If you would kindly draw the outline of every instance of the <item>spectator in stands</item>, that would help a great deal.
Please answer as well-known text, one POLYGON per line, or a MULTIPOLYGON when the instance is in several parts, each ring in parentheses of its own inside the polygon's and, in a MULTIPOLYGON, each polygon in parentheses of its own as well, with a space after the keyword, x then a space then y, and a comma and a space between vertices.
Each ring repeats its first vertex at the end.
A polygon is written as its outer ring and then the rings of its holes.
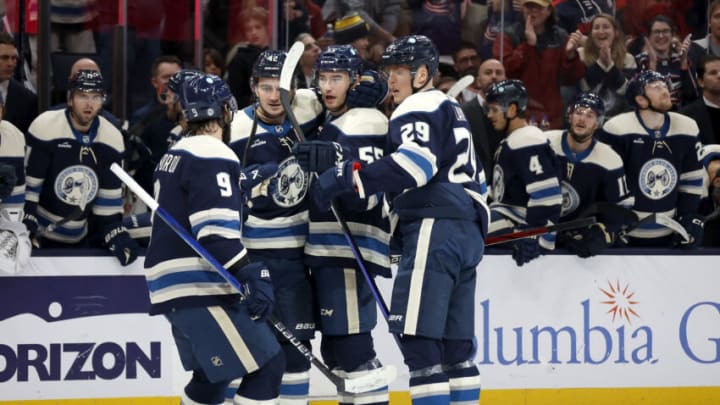
POLYGON ((670 111, 672 107, 670 93, 665 76, 652 70, 644 70, 637 75, 629 82, 626 94, 631 105, 636 111, 620 114, 606 122, 598 135, 600 140, 609 144, 621 157, 624 163, 629 189, 635 198, 634 210, 641 219, 654 213, 676 219, 686 230, 691 237, 691 241, 684 241, 671 230, 655 223, 645 224, 629 233, 629 245, 634 246, 674 246, 693 247, 700 244, 702 237, 702 223, 698 210, 702 188, 702 171, 698 156, 698 126, 691 118, 670 111))
POLYGON ((306 46, 298 64, 300 66, 296 71, 296 84, 297 88, 313 88, 314 70, 315 64, 321 52, 321 50, 315 38, 310 33, 301 33, 294 41, 300 41, 306 46))
POLYGON ((611 117, 627 109, 624 95, 628 79, 634 75, 637 68, 634 57, 626 52, 624 37, 617 22, 611 15, 602 13, 594 16, 590 22, 590 34, 584 46, 578 49, 578 54, 587 67, 585 77, 580 80, 580 89, 584 92, 592 92, 602 98, 605 106, 605 117, 611 117))
POLYGON ((702 53, 707 54, 711 54, 716 56, 720 56, 720 0, 712 0, 707 9, 708 21, 708 31, 707 35, 694 41, 694 44, 698 45, 702 50, 702 53))
MULTIPOLYGON (((480 64, 480 60, 478 52, 473 44, 469 42, 461 42, 457 50, 452 54, 453 62, 453 67, 459 79, 467 75, 472 75, 474 78, 480 64)), ((459 97, 461 103, 475 98, 477 91, 473 83, 465 89, 463 89, 459 97)))
POLYGON ((166 92, 166 86, 169 80, 174 74, 182 69, 182 63, 179 58, 169 55, 162 55, 155 60, 151 68, 151 83, 157 93, 155 98, 132 114, 130 121, 130 127, 128 131, 131 136, 138 136, 151 151, 151 159, 138 169, 134 177, 142 187, 149 193, 153 193, 152 176, 156 164, 169 147, 168 140, 171 135, 172 128, 176 125, 174 121, 168 118, 166 101, 164 96, 166 92))
POLYGON ((222 78, 225 76, 226 70, 225 62, 223 57, 217 49, 211 48, 206 48, 203 52, 203 71, 206 73, 213 74, 222 78))
POLYGON ((29 125, 38 116, 37 103, 37 96, 31 91, 25 88, 22 83, 13 78, 13 75, 17 65, 18 59, 18 55, 14 40, 10 34, 6 32, 0 32, 0 96, 5 100, 4 109, 4 120, 13 124, 24 133, 27 132, 29 125))
POLYGON ((597 15, 602 13, 612 15, 614 8, 615 0, 589 1, 562 0, 554 2, 556 9, 559 25, 568 32, 572 32, 579 30, 584 33, 589 33, 591 20, 597 15))
POLYGON ((411 31, 415 34, 421 34, 427 36, 436 44, 441 55, 451 55, 456 49, 461 40, 462 19, 464 18, 467 4, 464 0, 408 0, 407 2, 412 11, 412 22, 411 31))
POLYGON ((74 53, 96 53, 96 47, 92 29, 94 21, 97 15, 97 11, 95 8, 95 0, 51 0, 50 14, 51 26, 51 51, 60 51, 74 53))
POLYGON ((268 28, 268 11, 261 7, 253 7, 247 11, 241 18, 245 23, 245 34, 247 43, 240 44, 230 62, 228 66, 228 78, 227 82, 231 89, 237 101, 239 107, 242 108, 250 104, 252 97, 252 92, 250 88, 250 80, 252 72, 252 67, 256 59, 263 50, 267 49, 270 43, 270 38, 268 28))
POLYGON ((488 14, 487 25, 479 48, 479 52, 481 59, 485 60, 493 57, 493 44, 499 33, 522 17, 522 6, 523 0, 488 0, 488 14))
POLYGON ((453 76, 439 76, 436 81, 435 88, 447 94, 451 87, 457 83, 457 79, 453 76))
POLYGON ((478 90, 474 98, 462 104, 462 109, 467 119, 471 129, 474 149, 481 161, 489 184, 492 184, 494 163, 494 154, 505 135, 502 131, 498 131, 494 129, 492 124, 485 115, 486 102, 485 97, 489 89, 493 84, 506 79, 505 68, 499 60, 495 59, 487 59, 479 66, 476 78, 475 86, 478 90))
POLYGON ((578 56, 577 51, 581 44, 582 35, 578 32, 568 35, 566 31, 557 25, 553 6, 551 0, 525 0, 523 4, 523 22, 519 21, 506 28, 502 41, 503 49, 501 49, 501 40, 499 36, 495 39, 493 51, 496 58, 502 56, 508 78, 519 78, 527 87, 530 99, 527 107, 526 116, 530 122, 548 122, 549 129, 562 129, 564 112, 560 89, 561 85, 576 85, 585 73, 585 66, 578 56))
POLYGON ((82 70, 70 81, 67 110, 50 110, 39 115, 32 123, 28 132, 28 143, 25 214, 24 222, 35 241, 46 247, 106 247, 123 266, 130 264, 137 258, 139 248, 121 224, 123 211, 120 179, 109 170, 112 163, 120 164, 125 151, 121 133, 99 114, 105 93, 103 79, 99 72, 82 70))
POLYGON ((278 26, 279 48, 282 49, 289 48, 293 43, 286 44, 286 38, 291 39, 296 38, 303 33, 309 33, 314 36, 319 36, 324 34, 325 28, 321 10, 319 6, 309 0, 283 0, 283 7, 281 10, 283 17, 282 23, 278 26))
POLYGON ((697 67, 697 76, 698 84, 702 91, 702 96, 693 102, 684 107, 680 111, 681 113, 690 117, 698 123, 699 131, 699 140, 702 145, 716 144, 720 144, 720 56, 709 54, 701 59, 700 63, 697 67))
POLYGON ((693 101, 698 97, 695 75, 688 56, 691 43, 691 37, 687 36, 681 41, 677 36, 676 26, 671 19, 663 15, 656 15, 650 22, 647 33, 647 38, 643 52, 636 55, 636 62, 639 71, 648 70, 656 71, 668 78, 674 111, 685 105, 693 101))
POLYGON ((358 51, 360 56, 363 61, 365 69, 377 69, 376 64, 370 59, 369 40, 368 36, 370 31, 370 26, 360 15, 355 13, 343 17, 335 21, 333 31, 333 35, 334 43, 338 45, 350 44, 358 51))
POLYGON ((615 233, 621 230, 623 223, 614 210, 598 208, 597 203, 604 203, 630 210, 635 202, 628 189, 622 158, 609 146, 596 140, 594 136, 596 130, 602 126, 605 108, 602 99, 593 93, 580 93, 568 110, 568 126, 566 130, 557 130, 545 132, 558 159, 563 201, 560 217, 561 221, 569 221, 590 215, 597 215, 599 223, 558 233, 557 241, 559 247, 564 247, 583 258, 594 256, 614 243, 615 233), (587 212, 593 209, 598 212, 587 212))
POLYGON ((394 33, 398 27, 399 19, 402 7, 402 0, 326 0, 322 6, 322 13, 325 21, 333 21, 347 15, 357 13, 369 26, 371 36, 373 40, 382 49, 395 39, 394 33))

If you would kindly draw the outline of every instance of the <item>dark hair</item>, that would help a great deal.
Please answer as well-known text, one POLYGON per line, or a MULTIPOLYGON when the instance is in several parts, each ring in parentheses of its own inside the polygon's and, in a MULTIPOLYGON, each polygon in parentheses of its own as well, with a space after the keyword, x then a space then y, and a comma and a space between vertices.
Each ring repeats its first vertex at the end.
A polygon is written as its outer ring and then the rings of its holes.
POLYGON ((7 32, 2 31, 4 32, 0 32, 0 44, 12 45, 14 48, 16 45, 14 38, 7 32))
POLYGON ((468 49, 475 50, 477 54, 477 47, 472 43, 468 41, 461 41, 458 47, 453 51, 452 56, 453 62, 455 63, 457 62, 456 58, 458 53, 462 50, 468 49))
POLYGON ((668 24, 673 34, 677 33, 677 26, 673 20, 669 17, 662 14, 658 14, 651 18, 647 25, 646 29, 648 34, 650 36, 653 25, 658 22, 664 23, 668 24))
POLYGON ((163 63, 176 64, 182 68, 183 64, 182 65, 182 60, 178 57, 174 55, 161 55, 154 60, 151 67, 151 77, 153 78, 157 77, 159 65, 163 63))
MULTIPOLYGON (((221 71, 221 78, 224 74, 226 69, 224 58, 218 50, 214 48, 205 48, 203 52, 203 66, 204 64, 204 59, 209 57, 213 64, 218 67, 221 71)), ((204 71, 204 65, 202 70, 204 71)))
POLYGON ((696 69, 696 73, 698 78, 702 79, 705 73, 707 64, 713 62, 720 61, 720 57, 712 54, 708 54, 703 56, 702 56, 700 60, 696 69))

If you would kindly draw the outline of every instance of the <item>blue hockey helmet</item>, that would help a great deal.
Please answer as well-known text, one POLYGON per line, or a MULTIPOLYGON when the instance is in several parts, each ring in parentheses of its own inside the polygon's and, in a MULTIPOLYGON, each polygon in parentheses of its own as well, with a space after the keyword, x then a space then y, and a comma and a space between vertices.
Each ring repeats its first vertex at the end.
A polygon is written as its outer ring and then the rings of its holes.
POLYGON ((487 103, 496 103, 501 105, 504 112, 512 104, 517 104, 518 113, 524 112, 526 110, 529 98, 527 90, 522 81, 514 79, 506 79, 493 84, 487 93, 485 98, 487 103))
POLYGON ((432 41, 427 37, 423 35, 409 35, 395 40, 386 48, 381 57, 381 63, 383 66, 400 65, 408 65, 413 72, 422 65, 426 65, 430 78, 437 72, 439 64, 439 54, 438 50, 432 41))
POLYGON ((76 91, 85 92, 98 92, 105 95, 104 80, 101 73, 95 70, 80 70, 70 79, 68 89, 70 94, 76 91))
POLYGON ((632 78, 627 85, 626 96, 629 104, 633 107, 638 107, 634 97, 639 96, 645 96, 645 86, 653 82, 661 81, 667 84, 668 82, 666 77, 660 73, 652 70, 643 70, 632 78))
POLYGON ((181 86, 183 82, 187 81, 205 74, 201 71, 192 69, 182 69, 171 76, 167 84, 167 88, 175 94, 179 94, 181 90, 181 86))
POLYGON ((590 92, 579 94, 574 101, 567 110, 571 113, 578 107, 588 108, 594 111, 597 116, 598 122, 602 122, 604 118, 605 110, 605 106, 603 101, 597 94, 590 92))
POLYGON ((348 73, 352 81, 359 73, 362 65, 362 61, 356 49, 351 45, 332 45, 320 54, 315 64, 315 71, 319 72, 334 71, 332 72, 344 71, 348 73))
POLYGON ((204 74, 195 78, 182 83, 179 96, 182 111, 185 117, 188 122, 195 122, 222 118, 226 107, 234 114, 237 110, 237 105, 229 87, 220 77, 210 74, 204 74))
POLYGON ((284 63, 287 55, 286 52, 277 50, 265 50, 257 58, 253 66, 252 73, 253 78, 267 77, 272 78, 279 78, 281 74, 282 66, 284 63))

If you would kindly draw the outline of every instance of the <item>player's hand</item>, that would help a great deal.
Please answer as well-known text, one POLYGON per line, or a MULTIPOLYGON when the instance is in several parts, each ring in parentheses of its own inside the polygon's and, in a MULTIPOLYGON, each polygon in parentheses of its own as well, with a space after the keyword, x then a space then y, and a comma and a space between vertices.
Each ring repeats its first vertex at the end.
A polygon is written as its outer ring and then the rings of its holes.
POLYGON ((249 165, 241 170, 240 177, 240 189, 243 194, 249 196, 255 195, 254 189, 264 181, 272 177, 276 174, 278 167, 277 163, 271 162, 269 163, 249 165))
POLYGON ((316 206, 322 210, 329 210, 333 199, 339 195, 354 190, 353 175, 354 170, 359 168, 359 163, 352 161, 344 161, 335 166, 330 168, 321 174, 317 179, 315 189, 312 196, 316 206))
MULTIPOLYGON (((39 224, 37 219, 35 215, 27 213, 25 213, 22 221, 28 230, 30 239, 34 240, 37 234, 39 228, 39 224)), ((40 246, 35 246, 38 247, 40 246)))
POLYGON ((261 262, 255 262, 243 266, 238 270, 232 271, 240 282, 244 284, 245 290, 245 302, 251 315, 256 318, 263 318, 269 315, 272 311, 275 300, 271 278, 269 269, 261 262))
POLYGON ((3 199, 11 195, 17 181, 16 171, 14 166, 6 163, 0 162, 0 199, 3 199))
POLYGON ((293 148, 293 154, 296 158, 301 168, 306 172, 313 172, 322 173, 341 162, 342 162, 346 153, 340 144, 335 142, 317 141, 309 141, 307 142, 297 143, 293 148))
POLYGON ((529 238, 524 238, 517 241, 513 244, 513 249, 512 256, 518 266, 521 266, 533 260, 541 255, 541 251, 537 237, 531 237, 529 238))
POLYGON ((126 266, 134 262, 137 258, 139 254, 140 248, 136 241, 130 237, 125 227, 121 226, 113 228, 105 234, 104 240, 108 249, 118 260, 122 266, 126 266))
POLYGON ((695 214, 691 214, 680 217, 678 221, 685 229, 690 237, 690 241, 685 241, 682 236, 676 233, 673 236, 673 245, 685 248, 694 248, 702 245, 704 230, 704 222, 702 216, 695 214))
POLYGON ((596 255, 614 243, 614 238, 612 233, 608 232, 602 223, 597 223, 579 231, 569 231, 564 233, 562 239, 566 248, 573 253, 582 258, 588 258, 596 255))
POLYGON ((348 92, 347 103, 349 108, 363 107, 364 108, 375 108, 380 105, 385 99, 388 93, 388 86, 386 81, 374 70, 366 70, 361 74, 359 83, 348 92))

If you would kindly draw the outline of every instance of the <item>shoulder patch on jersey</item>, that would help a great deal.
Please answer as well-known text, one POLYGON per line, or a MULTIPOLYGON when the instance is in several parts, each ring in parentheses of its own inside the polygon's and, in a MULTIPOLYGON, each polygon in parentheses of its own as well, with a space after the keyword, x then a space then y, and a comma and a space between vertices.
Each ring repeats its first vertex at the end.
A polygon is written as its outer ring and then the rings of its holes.
POLYGON ((431 90, 416 93, 409 96, 395 109, 391 116, 391 120, 407 113, 428 112, 432 112, 438 109, 443 102, 452 102, 445 94, 438 90, 431 90))
POLYGON ((540 129, 534 126, 530 125, 516 129, 507 137, 507 145, 512 149, 516 149, 547 144, 549 142, 547 138, 540 129))
POLYGON ((673 112, 669 112, 670 122, 670 127, 667 134, 669 136, 677 135, 684 136, 690 136, 697 137, 699 133, 699 129, 695 120, 685 115, 673 112))
POLYGON ((292 101, 292 109, 299 124, 302 125, 317 118, 323 111, 323 107, 313 90, 307 89, 297 89, 295 95, 292 101))
POLYGON ((2 134, 2 142, 0 142, 0 150, 3 156, 24 156, 26 143, 24 134, 16 127, 8 121, 2 120, 4 121, 0 121, 0 134, 2 134))
POLYGON ((57 110, 50 110, 42 113, 36 118, 32 122, 28 130, 29 134, 41 141, 51 141, 55 139, 61 139, 65 138, 70 139, 74 139, 73 135, 66 118, 65 113, 65 109, 61 109, 57 110))
POLYGON ((367 136, 372 135, 380 135, 385 136, 388 131, 388 120, 386 116, 376 109, 368 108, 354 108, 349 110, 330 124, 334 125, 346 135, 350 136, 357 135, 367 136))
POLYGON ((224 159, 236 162, 239 164, 239 159, 231 149, 221 141, 218 139, 208 135, 195 135, 183 138, 171 148, 174 150, 178 150, 183 151, 200 158, 207 159, 224 159))
POLYGON ((646 131, 638 120, 634 111, 623 113, 608 120, 603 127, 603 130, 609 134, 616 135, 629 135, 646 134, 646 131))

